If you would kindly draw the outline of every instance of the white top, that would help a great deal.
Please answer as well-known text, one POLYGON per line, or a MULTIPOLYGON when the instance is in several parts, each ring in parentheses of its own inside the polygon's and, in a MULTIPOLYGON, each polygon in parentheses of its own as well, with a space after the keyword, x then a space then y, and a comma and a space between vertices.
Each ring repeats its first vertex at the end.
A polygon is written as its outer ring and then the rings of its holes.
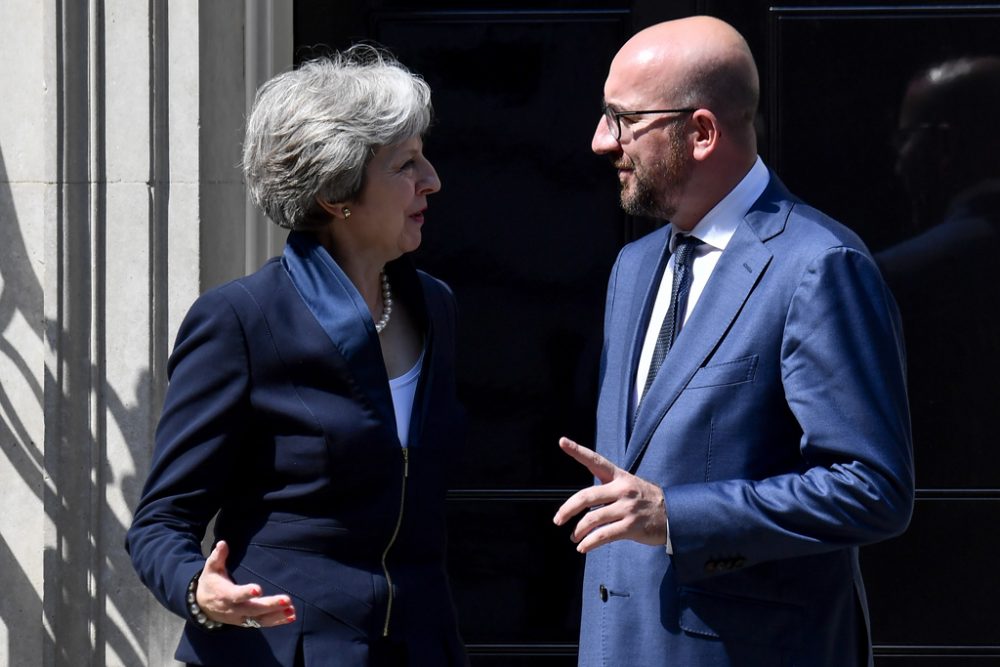
POLYGON ((423 350, 415 365, 408 371, 399 377, 389 380, 389 384, 393 403, 398 437, 403 448, 408 447, 408 434, 415 395, 421 372, 424 355, 423 350))
MULTIPOLYGON (((685 311, 681 316, 681 328, 687 320, 695 307, 706 284, 727 245, 750 208, 765 190, 770 180, 769 172, 758 155, 754 164, 738 185, 721 200, 699 221, 690 234, 704 242, 694 250, 691 270, 692 280, 685 311)), ((657 338, 669 305, 673 278, 674 255, 672 254, 664 271, 654 304, 642 349, 639 358, 633 395, 633 407, 638 406, 641 399, 657 338)), ((673 230, 669 241, 671 254, 676 244, 677 230, 673 230)))

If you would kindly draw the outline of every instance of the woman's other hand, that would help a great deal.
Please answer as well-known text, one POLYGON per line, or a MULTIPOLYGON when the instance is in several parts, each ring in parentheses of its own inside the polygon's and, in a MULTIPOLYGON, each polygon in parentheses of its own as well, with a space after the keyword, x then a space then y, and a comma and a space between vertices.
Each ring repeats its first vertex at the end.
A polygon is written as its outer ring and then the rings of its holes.
POLYGON ((262 596, 261 587, 256 584, 236 585, 230 577, 226 566, 229 550, 225 541, 219 541, 210 554, 199 578, 196 595, 197 604, 210 619, 223 623, 251 628, 276 626, 292 622, 297 618, 289 595, 262 596))

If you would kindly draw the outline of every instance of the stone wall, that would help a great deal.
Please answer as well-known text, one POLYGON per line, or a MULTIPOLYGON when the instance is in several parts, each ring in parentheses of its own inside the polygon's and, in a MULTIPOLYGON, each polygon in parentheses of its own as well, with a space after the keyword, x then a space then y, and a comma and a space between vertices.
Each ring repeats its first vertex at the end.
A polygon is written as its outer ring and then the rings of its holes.
POLYGON ((154 428, 166 383, 165 366, 173 336, 188 306, 202 290, 256 267, 281 241, 247 206, 238 166, 243 117, 256 84, 291 61, 291 1, 243 0, 4 0, 0 5, 0 92, 0 475, 0 665, 170 665, 181 621, 162 610, 136 579, 122 544, 149 463, 154 428))

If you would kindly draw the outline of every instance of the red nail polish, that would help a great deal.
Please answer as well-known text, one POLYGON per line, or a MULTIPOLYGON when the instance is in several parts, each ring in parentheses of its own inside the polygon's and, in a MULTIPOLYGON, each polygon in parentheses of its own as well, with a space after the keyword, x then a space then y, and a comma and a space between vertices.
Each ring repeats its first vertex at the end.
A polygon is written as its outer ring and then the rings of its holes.
POLYGON ((281 599, 278 603, 282 606, 286 606, 290 605, 290 601, 287 599, 281 599))
POLYGON ((287 608, 283 611, 285 611, 286 616, 292 617, 296 614, 295 613, 294 609, 291 608, 287 608))

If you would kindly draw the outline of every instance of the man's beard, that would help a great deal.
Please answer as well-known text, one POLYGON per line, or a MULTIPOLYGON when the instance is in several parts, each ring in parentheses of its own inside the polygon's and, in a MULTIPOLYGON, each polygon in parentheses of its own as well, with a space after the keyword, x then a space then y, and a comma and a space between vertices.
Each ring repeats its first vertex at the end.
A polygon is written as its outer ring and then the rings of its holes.
POLYGON ((614 164, 618 168, 632 168, 632 187, 627 189, 625 182, 620 182, 620 193, 621 205, 625 212, 631 215, 668 220, 672 218, 677 211, 680 197, 691 176, 693 162, 686 153, 684 138, 677 133, 671 132, 666 155, 659 158, 648 168, 640 167, 623 156, 614 164))

